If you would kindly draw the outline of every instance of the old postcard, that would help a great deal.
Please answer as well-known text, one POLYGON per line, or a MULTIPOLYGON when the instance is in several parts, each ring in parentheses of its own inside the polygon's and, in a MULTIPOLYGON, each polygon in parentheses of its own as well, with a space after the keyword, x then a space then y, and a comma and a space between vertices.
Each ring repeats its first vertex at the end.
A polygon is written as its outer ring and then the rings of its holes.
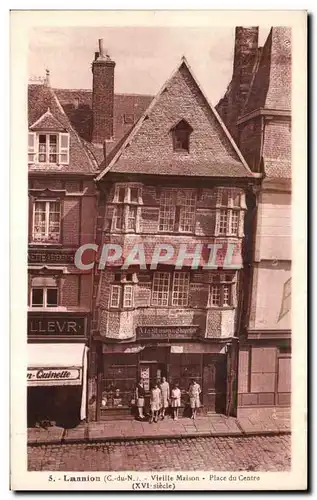
POLYGON ((307 487, 305 282, 306 172, 306 13, 302 11, 187 11, 100 11, 16 11, 11 14, 12 212, 11 443, 11 488, 17 490, 123 490, 146 491, 211 490, 302 490, 307 487))

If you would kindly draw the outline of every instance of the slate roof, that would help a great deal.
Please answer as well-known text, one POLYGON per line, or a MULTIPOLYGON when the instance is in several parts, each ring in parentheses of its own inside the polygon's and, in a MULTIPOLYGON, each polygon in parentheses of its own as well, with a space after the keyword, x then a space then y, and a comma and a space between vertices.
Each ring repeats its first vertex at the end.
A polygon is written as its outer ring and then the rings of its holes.
MULTIPOLYGON (((70 121, 81 137, 90 143, 92 132, 92 91, 83 89, 53 89, 70 121)), ((125 135, 129 132, 153 99, 152 95, 132 94, 114 94, 114 141, 108 141, 107 149, 109 153, 125 135)), ((97 150, 96 155, 99 156, 99 150, 92 145, 92 150, 97 150)))
POLYGON ((65 126, 54 117, 51 113, 49 107, 48 109, 35 123, 30 126, 30 130, 35 131, 50 131, 50 130, 54 131, 58 131, 62 132, 66 130, 65 126))
POLYGON ((254 78, 241 116, 259 108, 271 109, 289 111, 291 110, 291 73, 292 69, 291 50, 291 28, 283 27, 273 27, 270 32, 263 48, 257 71, 254 78))
MULTIPOLYGON (((49 109, 51 114, 59 125, 69 132, 70 138, 70 158, 69 165, 63 165, 29 164, 29 172, 40 172, 45 171, 50 172, 91 174, 97 171, 98 167, 92 156, 89 155, 84 145, 79 136, 71 124, 58 99, 53 89, 46 85, 30 84, 28 87, 28 120, 29 128, 41 118, 46 119, 45 115, 49 109)), ((49 118, 50 123, 52 124, 51 118, 49 118)))
POLYGON ((263 169, 265 173, 266 177, 269 177, 273 179, 291 179, 292 175, 291 170, 291 161, 289 160, 274 159, 268 158, 263 158, 263 169))
POLYGON ((178 67, 150 104, 136 124, 119 147, 109 155, 102 171, 97 177, 99 181, 107 172, 134 173, 165 175, 223 177, 254 177, 218 114, 208 101, 197 81, 186 59, 183 57, 178 67), (173 152, 170 139, 166 138, 172 126, 182 119, 187 120, 189 114, 192 119, 187 121, 192 125, 196 139, 190 142, 194 145, 187 154, 173 152), (166 140, 167 147, 159 141, 166 140))

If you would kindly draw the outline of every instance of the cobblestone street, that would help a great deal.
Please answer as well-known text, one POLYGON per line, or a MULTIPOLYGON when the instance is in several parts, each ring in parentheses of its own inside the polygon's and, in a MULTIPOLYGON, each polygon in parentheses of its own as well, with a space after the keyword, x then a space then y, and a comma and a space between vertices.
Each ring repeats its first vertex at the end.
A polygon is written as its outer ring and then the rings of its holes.
POLYGON ((215 470, 223 471, 228 470, 236 471, 240 470, 255 471, 284 471, 290 469, 291 445, 291 435, 277 435, 275 436, 229 437, 214 437, 187 439, 153 440, 143 441, 130 441, 111 443, 49 445, 35 446, 28 446, 28 469, 32 471, 74 471, 147 470, 215 470))

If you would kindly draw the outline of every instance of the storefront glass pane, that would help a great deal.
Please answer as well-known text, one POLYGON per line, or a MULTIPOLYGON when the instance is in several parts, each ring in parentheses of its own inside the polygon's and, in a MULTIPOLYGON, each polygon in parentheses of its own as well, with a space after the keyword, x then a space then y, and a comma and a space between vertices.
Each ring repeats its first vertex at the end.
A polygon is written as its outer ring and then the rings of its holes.
POLYGON ((110 357, 106 356, 104 366, 104 376, 102 386, 101 409, 118 408, 131 407, 134 396, 137 379, 137 360, 135 355, 129 355, 117 356, 115 355, 110 357))

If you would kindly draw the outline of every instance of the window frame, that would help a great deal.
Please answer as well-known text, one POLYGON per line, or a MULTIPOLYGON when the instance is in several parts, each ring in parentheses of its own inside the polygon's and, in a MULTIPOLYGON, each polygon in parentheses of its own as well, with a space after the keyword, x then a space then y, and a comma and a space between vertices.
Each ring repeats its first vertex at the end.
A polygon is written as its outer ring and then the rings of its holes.
POLYGON ((60 306, 59 305, 60 295, 58 286, 52 287, 54 286, 36 286, 32 287, 31 285, 30 294, 30 306, 33 310, 34 308, 49 309, 55 309, 60 306), (33 290, 43 290, 43 305, 33 305, 33 290), (57 295, 56 301, 56 305, 52 306, 53 305, 47 305, 47 291, 49 290, 56 290, 56 297, 57 295))
MULTIPOLYGON (((151 307, 169 307, 170 297, 170 292, 171 274, 173 273, 161 271, 155 271, 153 274, 152 278, 151 299, 151 307), (158 275, 165 275, 165 276, 164 280, 167 276, 167 286, 165 290, 158 290, 154 292, 158 294, 161 293, 164 299, 164 294, 167 294, 166 301, 166 303, 156 304, 153 303, 153 295, 155 284, 155 280, 156 276, 160 281, 160 279, 158 275)), ((154 300, 158 300, 158 296, 157 298, 154 300)))
POLYGON ((159 205, 158 232, 161 233, 171 233, 192 234, 195 233, 197 205, 197 190, 193 189, 182 189, 181 194, 180 195, 178 190, 174 188, 168 188, 162 190, 160 194, 159 205), (188 211, 192 206, 191 219, 191 227, 188 223, 188 211), (186 217, 187 219, 187 224, 188 228, 185 227, 186 217), (169 204, 166 203, 168 200, 169 204))
POLYGON ((68 165, 70 157, 70 136, 69 132, 63 132, 42 130, 37 132, 29 131, 28 134, 28 164, 51 165, 68 165), (49 136, 56 136, 56 153, 50 153, 49 149, 50 143, 49 136), (46 144, 45 153, 39 151, 40 147, 40 143, 39 139, 41 135, 46 137, 45 146, 46 144), (50 161, 50 155, 52 154, 56 155, 56 161, 50 161), (40 161, 39 158, 40 154, 45 154, 45 161, 40 161))
POLYGON ((218 274, 213 276, 209 287, 208 304, 208 308, 213 309, 235 309, 233 290, 236 283, 236 279, 234 274, 232 275, 228 273, 226 274, 218 274), (213 290, 218 290, 219 302, 218 304, 214 303, 213 298, 213 290), (228 290, 228 301, 225 301, 225 291, 226 287, 228 290))
POLYGON ((135 295, 134 285, 137 281, 135 273, 131 272, 127 273, 118 273, 120 272, 114 274, 114 276, 110 286, 109 303, 109 309, 122 310, 128 310, 134 308, 134 293, 135 295), (113 302, 113 294, 114 290, 118 290, 118 296, 116 302, 113 302), (127 305, 127 296, 130 292, 130 301, 127 305))
POLYGON ((182 119, 172 128, 172 133, 173 151, 176 153, 189 154, 190 150, 190 136, 193 131, 192 127, 190 126, 186 120, 182 119), (177 145, 181 143, 181 146, 177 145))
POLYGON ((191 275, 189 271, 176 271, 172 272, 160 271, 154 271, 152 278, 151 299, 150 303, 151 307, 164 308, 187 308, 189 305, 189 295, 190 289, 191 275), (184 275, 187 280, 187 293, 186 302, 181 304, 175 302, 175 293, 184 293, 176 290, 176 284, 177 276, 175 275, 184 275), (156 282, 156 278, 160 279, 157 275, 165 275, 164 279, 168 278, 168 283, 164 285, 166 289, 156 290, 155 291, 156 294, 166 294, 167 296, 163 303, 153 303, 158 301, 158 298, 153 299, 153 295, 156 282))
POLYGON ((32 202, 32 243, 43 244, 59 244, 61 239, 61 233, 62 211, 62 203, 60 199, 55 199, 35 198, 32 202), (45 229, 44 234, 44 238, 38 239, 35 238, 35 227, 36 209, 36 205, 41 203, 45 203, 45 219, 44 223, 45 229), (54 240, 50 239, 49 235, 53 233, 49 233, 50 221, 50 213, 59 213, 58 228, 58 237, 54 240), (59 212, 54 211, 54 212, 50 210, 50 203, 54 203, 59 205, 59 212))

